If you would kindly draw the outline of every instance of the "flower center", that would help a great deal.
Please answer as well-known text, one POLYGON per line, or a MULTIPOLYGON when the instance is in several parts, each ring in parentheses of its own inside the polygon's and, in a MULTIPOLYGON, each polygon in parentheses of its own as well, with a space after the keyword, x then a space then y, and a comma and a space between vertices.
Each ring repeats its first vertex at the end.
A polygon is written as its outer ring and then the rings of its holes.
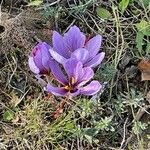
POLYGON ((64 86, 64 90, 65 89, 69 91, 73 91, 74 90, 74 86, 75 82, 76 82, 74 77, 71 77, 70 81, 69 79, 69 84, 64 86))

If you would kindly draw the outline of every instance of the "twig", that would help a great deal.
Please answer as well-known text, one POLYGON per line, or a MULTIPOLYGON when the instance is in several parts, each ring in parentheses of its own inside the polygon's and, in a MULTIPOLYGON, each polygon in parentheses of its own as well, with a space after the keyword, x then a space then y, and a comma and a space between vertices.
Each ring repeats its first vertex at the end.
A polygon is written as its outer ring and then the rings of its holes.
POLYGON ((75 23, 76 19, 75 18, 72 22, 67 28, 64 32, 64 33, 75 23))
POLYGON ((35 34, 33 37, 37 42, 41 42, 43 41, 36 36, 35 34))
POLYGON ((126 131, 126 126, 128 119, 127 117, 124 124, 124 129, 123 127, 124 130, 123 137, 120 148, 118 149, 121 150, 122 149, 124 142, 125 144, 126 131))
POLYGON ((136 116, 136 120, 140 120, 141 118, 144 114, 145 113, 150 114, 147 110, 150 108, 150 105, 144 107, 140 107, 140 108, 137 113, 136 116))
POLYGON ((0 6, 0 24, 2 21, 2 15, 1 6, 3 2, 3 0, 2 0, 0 6))
POLYGON ((10 67, 12 71, 12 73, 7 84, 6 83, 6 88, 9 84, 11 88, 12 87, 13 89, 15 89, 21 92, 21 93, 25 93, 23 91, 13 86, 12 86, 11 81, 12 81, 13 77, 14 76, 18 66, 17 64, 17 60, 15 60, 15 59, 12 55, 13 62, 14 60, 15 68, 12 68, 12 65, 7 57, 6 57, 10 67))
POLYGON ((46 5, 44 5, 41 7, 36 9, 36 10, 40 10, 46 8, 44 7, 49 7, 54 5, 60 2, 62 0, 58 0, 56 1, 46 5))
POLYGON ((16 102, 14 106, 15 107, 19 106, 17 105, 21 103, 21 102, 27 94, 29 92, 30 88, 29 88, 21 98, 17 101, 16 102))
MULTIPOLYGON (((134 120, 139 121, 144 114, 150 107, 150 105, 146 106, 144 108, 140 108, 137 113, 134 120)), ((132 131, 130 136, 127 140, 124 147, 125 148, 131 140, 134 135, 134 132, 132 131)))

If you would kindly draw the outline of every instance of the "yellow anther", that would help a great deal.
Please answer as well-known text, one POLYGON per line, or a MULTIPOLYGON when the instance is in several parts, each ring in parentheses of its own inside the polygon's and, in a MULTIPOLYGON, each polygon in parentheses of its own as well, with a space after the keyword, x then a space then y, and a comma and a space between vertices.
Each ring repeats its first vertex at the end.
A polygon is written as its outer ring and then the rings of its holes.
POLYGON ((71 77, 70 80, 69 84, 64 86, 64 89, 70 91, 71 91, 75 88, 74 87, 75 82, 76 82, 74 77, 71 77))
POLYGON ((74 83, 76 82, 74 77, 71 77, 71 79, 70 84, 72 85, 76 84, 74 83))
POLYGON ((70 90, 70 88, 67 84, 65 87, 64 85, 64 89, 69 90, 70 90))

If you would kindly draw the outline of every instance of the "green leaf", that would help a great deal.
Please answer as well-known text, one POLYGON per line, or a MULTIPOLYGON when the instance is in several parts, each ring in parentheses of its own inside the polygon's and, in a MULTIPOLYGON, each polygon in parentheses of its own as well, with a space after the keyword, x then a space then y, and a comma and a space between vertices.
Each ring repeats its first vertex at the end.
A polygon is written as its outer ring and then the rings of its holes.
POLYGON ((148 138, 150 141, 150 134, 148 134, 147 136, 147 140, 148 138))
POLYGON ((96 72, 95 77, 97 80, 101 80, 109 82, 109 81, 113 78, 117 71, 117 68, 116 70, 114 64, 110 64, 106 63, 107 64, 102 64, 102 65, 96 72))
POLYGON ((146 52, 150 53, 150 42, 147 43, 146 52))
POLYGON ((136 37, 136 47, 141 53, 142 49, 143 42, 144 34, 140 31, 138 31, 136 37))
POLYGON ((65 127, 67 130, 71 130, 74 129, 74 125, 73 122, 68 122, 65 127))
POLYGON ((146 8, 147 7, 150 5, 150 0, 143 0, 139 1, 141 3, 142 2, 146 8))
POLYGON ((43 0, 36 0, 29 2, 28 6, 38 6, 43 3, 43 0))
POLYGON ((149 6, 150 5, 150 1, 148 0, 143 0, 143 3, 145 7, 149 6))
POLYGON ((3 120, 6 121, 11 121, 14 117, 14 113, 12 111, 8 110, 3 114, 3 120))
POLYGON ((130 2, 131 4, 136 0, 129 0, 129 4, 130 2))
POLYGON ((141 22, 136 24, 136 26, 138 30, 139 31, 143 33, 144 35, 149 36, 150 36, 150 22, 144 21, 146 20, 141 20, 141 22))
POLYGON ((111 13, 107 10, 104 8, 100 7, 99 6, 96 10, 98 16, 103 19, 111 19, 112 17, 111 13))
POLYGON ((93 138, 92 137, 88 135, 84 135, 86 139, 87 139, 90 144, 92 144, 92 140, 93 138))
POLYGON ((119 4, 119 8, 121 11, 123 13, 127 7, 129 3, 129 0, 121 0, 121 2, 119 4))
POLYGON ((87 135, 93 137, 97 134, 98 134, 99 130, 100 129, 94 128, 84 128, 84 130, 83 130, 85 135, 87 135))
POLYGON ((96 125, 95 127, 98 129, 103 130, 104 130, 108 131, 109 129, 110 123, 111 125, 112 117, 105 117, 103 120, 103 117, 100 121, 96 122, 95 126, 96 125))
POLYGON ((140 133, 147 128, 148 125, 145 123, 139 122, 141 121, 137 121, 135 122, 134 123, 134 124, 132 128, 132 129, 135 134, 139 134, 140 133))

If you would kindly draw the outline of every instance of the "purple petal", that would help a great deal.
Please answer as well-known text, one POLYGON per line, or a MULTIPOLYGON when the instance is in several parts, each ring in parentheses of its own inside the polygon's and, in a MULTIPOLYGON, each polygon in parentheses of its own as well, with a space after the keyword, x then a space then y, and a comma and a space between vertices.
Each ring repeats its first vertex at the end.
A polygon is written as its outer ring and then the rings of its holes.
POLYGON ((85 36, 80 30, 77 26, 74 26, 70 28, 68 32, 64 34, 64 43, 70 53, 79 48, 82 48, 84 46, 85 42, 85 36))
POLYGON ((55 51, 52 49, 49 50, 52 57, 58 62, 62 64, 64 64, 65 63, 67 59, 59 54, 55 51))
POLYGON ((53 62, 52 58, 50 54, 49 49, 51 48, 50 45, 49 45, 44 42, 43 43, 41 46, 41 53, 42 57, 41 55, 42 60, 42 64, 44 67, 45 68, 47 69, 45 70, 50 70, 49 65, 49 64, 53 62))
POLYGON ((35 65, 33 58, 34 57, 29 56, 28 62, 30 70, 34 73, 37 74, 41 73, 40 72, 39 68, 35 65))
POLYGON ((48 84, 46 88, 45 89, 46 91, 55 95, 56 96, 64 96, 68 93, 67 92, 64 88, 55 87, 49 84, 48 84))
POLYGON ((85 66, 94 67, 100 64, 104 58, 105 57, 105 53, 103 52, 100 53, 93 58, 93 59, 88 62, 83 65, 85 66))
POLYGON ((83 67, 83 75, 78 81, 78 85, 76 86, 81 87, 82 86, 92 79, 94 75, 94 71, 89 67, 85 67, 84 69, 83 67))
POLYGON ((74 77, 75 81, 77 81, 80 75, 80 72, 82 72, 82 67, 83 67, 82 63, 77 60, 78 59, 71 57, 73 58, 68 59, 64 65, 64 68, 70 80, 71 77, 74 77))
POLYGON ((92 58, 97 54, 101 46, 102 38, 102 36, 100 35, 98 35, 94 37, 87 42, 85 46, 86 49, 89 50, 90 56, 92 58))
POLYGON ((87 50, 83 48, 80 48, 76 50, 72 53, 71 57, 75 57, 80 61, 83 63, 85 63, 89 57, 89 53, 88 50, 87 50))
POLYGON ((80 90, 77 90, 74 92, 68 94, 71 95, 73 97, 74 97, 80 94, 80 90))
POLYGON ((36 65, 39 69, 41 73, 44 72, 49 72, 50 69, 49 66, 50 61, 52 61, 49 51, 50 45, 48 45, 48 44, 44 42, 41 42, 37 44, 34 48, 32 52, 32 55, 34 59, 34 61, 36 65))
POLYGON ((33 51, 36 51, 34 57, 33 58, 36 66, 39 68, 40 72, 41 72, 46 69, 44 67, 42 64, 42 57, 41 46, 40 48, 39 43, 36 47, 35 46, 33 51))
POLYGON ((51 71, 57 81, 61 82, 63 85, 66 85, 68 82, 66 78, 59 65, 56 61, 51 67, 51 71))
POLYGON ((64 43, 63 38, 58 32, 54 31, 53 33, 52 40, 54 50, 58 52, 56 53, 58 53, 64 57, 66 58, 70 58, 68 57, 69 55, 68 51, 67 51, 65 46, 64 43))
POLYGON ((102 87, 102 85, 97 81, 92 81, 91 83, 86 86, 80 89, 82 90, 81 91, 80 90, 81 94, 86 95, 93 95, 97 93, 102 87))

